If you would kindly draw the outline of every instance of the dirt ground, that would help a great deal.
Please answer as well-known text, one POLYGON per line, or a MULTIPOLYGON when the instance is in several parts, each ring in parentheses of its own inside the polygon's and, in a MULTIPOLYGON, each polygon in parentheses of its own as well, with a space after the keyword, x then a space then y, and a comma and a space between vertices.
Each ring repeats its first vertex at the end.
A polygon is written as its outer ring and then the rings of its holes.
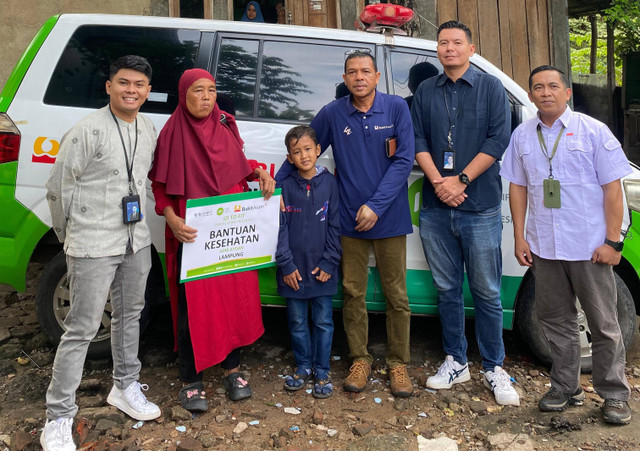
MULTIPOLYGON (((340 386, 350 365, 340 312, 334 314, 336 329, 333 349, 332 376, 336 389, 333 397, 326 400, 314 400, 310 388, 293 393, 283 390, 283 376, 292 371, 293 356, 290 350, 285 311, 281 308, 265 308, 263 312, 266 334, 254 344, 242 351, 242 368, 254 391, 253 398, 235 403, 227 399, 221 386, 222 369, 215 367, 204 372, 210 411, 194 416, 179 407, 176 356, 173 352, 169 308, 166 304, 156 309, 151 323, 141 338, 140 357, 143 363, 141 382, 149 385, 148 398, 160 406, 164 414, 159 420, 138 423, 105 403, 111 384, 111 363, 108 359, 87 361, 82 385, 76 396, 80 409, 74 424, 75 443, 84 450, 172 450, 227 449, 256 450, 278 448, 293 450, 405 450, 430 449, 488 450, 493 449, 524 450, 574 449, 581 450, 623 450, 640 449, 640 413, 635 415, 629 426, 604 425, 599 410, 602 401, 593 391, 589 375, 582 375, 582 384, 587 394, 585 406, 572 407, 559 415, 539 412, 537 400, 548 388, 548 368, 536 362, 518 336, 505 330, 505 342, 508 359, 504 366, 515 380, 521 399, 521 407, 499 407, 482 383, 477 347, 473 338, 473 322, 468 328, 472 381, 438 393, 424 388, 425 378, 435 372, 442 358, 438 318, 412 318, 410 374, 414 382, 414 395, 407 400, 396 399, 390 394, 384 360, 386 338, 383 315, 370 315, 370 350, 376 359, 370 382, 364 392, 357 394, 345 393, 340 386)), ((38 329, 34 303, 38 277, 43 263, 36 261, 30 264, 27 291, 19 294, 7 286, 0 286, 0 449, 23 450, 39 449, 39 436, 45 420, 44 400, 55 349, 38 329)), ((628 352, 627 376, 633 389, 630 404, 635 413, 640 411, 640 345, 637 338, 628 352)))

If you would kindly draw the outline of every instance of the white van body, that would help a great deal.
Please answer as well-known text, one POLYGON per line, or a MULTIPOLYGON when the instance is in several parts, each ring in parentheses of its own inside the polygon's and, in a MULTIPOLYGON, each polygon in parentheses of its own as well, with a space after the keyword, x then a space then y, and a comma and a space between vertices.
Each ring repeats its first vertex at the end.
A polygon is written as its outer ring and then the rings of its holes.
MULTIPOLYGON (((20 130, 22 138, 16 185, 16 198, 46 224, 51 227, 51 219, 44 193, 44 183, 48 177, 50 165, 32 163, 31 158, 34 151, 34 143, 40 137, 46 137, 46 146, 52 146, 51 139, 59 142, 64 132, 93 110, 69 107, 61 111, 61 106, 44 104, 42 101, 47 84, 42 80, 49 80, 68 41, 79 26, 112 24, 120 26, 136 26, 183 29, 208 30, 218 32, 247 33, 253 35, 279 36, 316 39, 320 34, 324 40, 368 43, 379 46, 387 46, 388 39, 383 35, 351 31, 267 24, 249 24, 227 21, 207 21, 187 19, 108 15, 83 15, 65 14, 60 16, 54 32, 44 43, 31 65, 40 69, 26 73, 17 95, 21 102, 13 102, 8 112, 20 130), (38 111, 37 117, 33 112, 38 111)), ((284 160, 286 153, 283 143, 284 136, 292 125, 238 120, 238 124, 248 158, 257 160, 277 170, 284 160)), ((535 116, 535 107, 529 100, 526 92, 497 68, 477 54, 472 57, 472 63, 478 68, 499 78, 511 96, 523 105, 523 121, 535 116)), ((408 236, 407 264, 409 269, 423 270, 427 269, 417 228, 414 224, 414 233, 408 236)), ((522 276, 525 272, 510 258, 513 240, 512 228, 505 227, 503 233, 504 273, 511 276, 522 276)), ((160 254, 164 252, 163 230, 164 220, 153 212, 153 202, 149 202, 150 207, 147 216, 153 236, 154 245, 160 254)), ((393 45, 397 48, 429 50, 435 54, 436 42, 407 37, 395 36, 393 45)), ((159 132, 169 116, 162 114, 145 113, 154 123, 159 132)), ((333 169, 331 152, 325 152, 319 163, 333 169)), ((416 166, 409 181, 410 185, 424 175, 416 166)), ((508 199, 506 194, 503 198, 503 216, 509 217, 508 199)), ((419 212, 420 203, 418 197, 412 201, 412 208, 419 212)), ((157 93, 152 90, 151 100, 162 97, 163 93, 157 93)), ((153 201, 149 184, 147 194, 153 201)), ((321 105, 328 103, 332 99, 326 99, 321 105)), ((371 266, 376 266, 372 256, 371 266)), ((154 79, 163 75, 156 73, 154 79)), ((509 192, 506 185, 504 192, 509 192)))
MULTIPOLYGON (((0 263, 0 282, 20 287, 24 284, 15 274, 24 276, 28 258, 43 236, 50 236, 51 219, 45 196, 45 184, 63 134, 87 114, 106 103, 104 64, 111 58, 134 52, 149 59, 154 70, 151 95, 141 110, 160 131, 177 102, 177 84, 180 73, 186 68, 201 67, 215 74, 219 94, 228 94, 238 110, 236 117, 248 158, 258 160, 273 176, 285 158, 284 136, 292 126, 309 122, 321 107, 333 100, 342 78, 345 51, 355 48, 368 48, 374 51, 381 74, 379 91, 408 97, 408 70, 419 62, 428 62, 441 73, 442 67, 436 58, 436 42, 413 38, 330 29, 240 22, 116 15, 63 14, 48 21, 16 67, 0 98, 0 114, 12 120, 21 136, 15 183, 15 200, 31 214, 23 221, 38 222, 29 238, 13 237, 10 246, 22 256, 16 270, 3 278, 0 263)), ((437 314, 437 297, 424 256, 418 230, 422 174, 416 164, 408 181, 414 232, 407 237, 407 282, 412 312, 420 314, 437 314)), ((531 304, 531 281, 513 257, 513 231, 508 202, 508 185, 504 183, 502 204, 503 226, 503 289, 504 327, 513 328, 516 298, 524 293, 531 304)), ((48 271, 38 299, 40 324, 54 340, 62 331, 62 320, 68 309, 64 260, 60 258, 48 271)), ((511 103, 512 127, 535 116, 535 108, 522 88, 477 53, 470 61, 478 69, 496 76, 504 85, 511 103)), ((164 218, 155 215, 152 193, 147 183, 147 219, 152 232, 155 262, 159 264, 164 253, 164 218)), ((384 311, 385 305, 371 255, 367 305, 371 311, 384 311)), ((283 304, 275 292, 274 271, 261 270, 261 295, 265 304, 283 304)), ((155 267, 150 278, 166 292, 162 269, 155 267)), ((95 340, 103 342, 99 352, 108 352, 108 327, 95 340)), ((525 328, 534 327, 536 322, 529 311, 521 320, 525 328)), ((327 150, 319 162, 334 169, 331 152, 327 150)), ((473 306, 469 293, 465 292, 466 311, 472 317, 473 306)), ((637 283, 637 272, 629 270, 625 284, 637 283)), ((631 314, 635 330, 635 307, 629 294, 631 314)), ((341 306, 340 292, 334 301, 337 307, 341 306)))

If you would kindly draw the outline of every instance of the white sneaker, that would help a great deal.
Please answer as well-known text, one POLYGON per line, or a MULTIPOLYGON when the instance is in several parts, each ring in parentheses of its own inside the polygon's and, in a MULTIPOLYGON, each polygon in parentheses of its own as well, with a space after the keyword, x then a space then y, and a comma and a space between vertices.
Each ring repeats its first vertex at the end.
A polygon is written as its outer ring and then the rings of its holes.
POLYGON ((432 376, 427 379, 426 386, 433 389, 450 389, 454 384, 466 382, 470 380, 470 375, 468 367, 468 364, 462 365, 455 361, 452 356, 447 355, 444 361, 438 370, 436 375, 432 376))
POLYGON ((55 420, 47 421, 40 436, 40 443, 44 451, 76 451, 76 448, 72 438, 72 428, 73 418, 59 418, 55 420))
POLYGON ((135 381, 123 390, 118 389, 114 384, 107 399, 108 403, 116 407, 133 418, 142 421, 155 419, 161 415, 161 411, 159 407, 153 403, 147 400, 145 396, 142 392, 148 390, 148 385, 135 381))
POLYGON ((515 389, 512 387, 511 378, 505 370, 499 366, 495 366, 494 371, 486 371, 483 378, 484 385, 493 392, 496 402, 500 405, 520 406, 519 396, 515 389))

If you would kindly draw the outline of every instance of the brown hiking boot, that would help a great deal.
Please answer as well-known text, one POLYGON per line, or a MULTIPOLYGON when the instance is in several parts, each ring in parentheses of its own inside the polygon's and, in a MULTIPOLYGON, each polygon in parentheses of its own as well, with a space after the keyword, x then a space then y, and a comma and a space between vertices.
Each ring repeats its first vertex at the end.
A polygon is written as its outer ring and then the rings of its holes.
POLYGON ((371 370, 371 366, 367 362, 360 360, 354 362, 350 368, 350 372, 349 376, 345 379, 344 384, 344 390, 352 392, 361 392, 365 388, 367 381, 369 375, 371 370))
POLYGON ((400 365, 390 369, 389 373, 390 377, 390 386, 392 394, 397 397, 401 397, 405 398, 411 396, 413 389, 412 382, 408 374, 406 365, 400 365))

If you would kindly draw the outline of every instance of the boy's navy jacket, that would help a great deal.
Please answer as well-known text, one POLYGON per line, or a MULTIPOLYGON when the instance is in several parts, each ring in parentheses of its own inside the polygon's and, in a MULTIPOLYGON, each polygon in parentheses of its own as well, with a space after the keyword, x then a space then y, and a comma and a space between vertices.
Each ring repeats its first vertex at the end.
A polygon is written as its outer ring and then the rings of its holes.
POLYGON ((296 170, 279 183, 286 212, 281 212, 280 227, 276 255, 278 294, 286 298, 307 299, 323 296, 330 296, 336 294, 339 275, 338 271, 341 253, 338 186, 334 177, 326 168, 317 166, 317 174, 310 180, 302 178, 296 170), (302 278, 297 291, 284 283, 283 276, 290 274, 297 269, 302 278), (324 283, 315 279, 318 274, 310 274, 316 266, 332 276, 324 283))

